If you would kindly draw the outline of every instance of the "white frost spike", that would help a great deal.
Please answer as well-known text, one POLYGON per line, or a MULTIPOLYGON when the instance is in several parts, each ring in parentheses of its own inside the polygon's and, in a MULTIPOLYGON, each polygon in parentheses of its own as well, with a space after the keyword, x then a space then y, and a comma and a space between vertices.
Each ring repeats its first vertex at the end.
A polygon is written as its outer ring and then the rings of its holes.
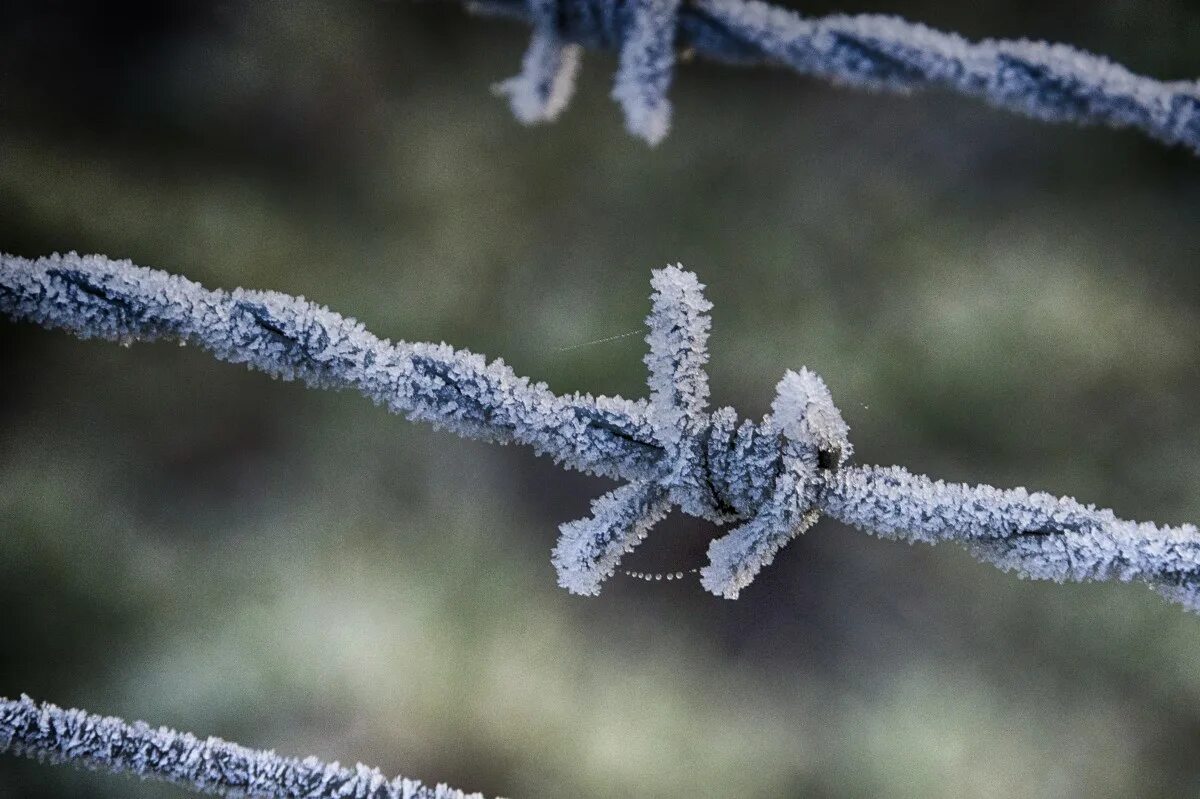
POLYGON ((675 61, 674 42, 680 0, 629 0, 630 23, 625 31, 612 97, 620 103, 624 111, 627 130, 653 146, 658 144, 668 133, 670 122, 671 104, 667 97, 675 61))
POLYGON ((695 275, 678 264, 653 271, 651 281, 653 289, 651 312, 647 318, 649 351, 643 359, 649 370, 648 383, 651 390, 652 413, 664 415, 674 422, 679 418, 692 419, 706 411, 709 395, 708 377, 705 368, 708 360, 707 342, 712 322, 708 314, 713 305, 702 295, 704 287, 695 275))
POLYGON ((806 456, 815 460, 820 452, 828 452, 833 459, 831 467, 841 466, 849 457, 852 450, 849 441, 849 428, 833 401, 832 396, 821 377, 804 367, 798 373, 789 369, 777 385, 772 407, 771 423, 776 430, 792 441, 803 446, 806 456))
POLYGON ((593 501, 591 518, 561 524, 559 541, 552 554, 552 562, 556 569, 560 586, 575 594, 599 595, 601 582, 614 572, 622 557, 644 539, 649 529, 667 515, 666 491, 654 483, 636 482, 621 486, 593 501))
POLYGON ((652 309, 647 319, 649 352, 645 357, 651 394, 649 414, 656 442, 662 446, 667 467, 655 482, 638 481, 612 491, 594 502, 592 518, 564 524, 552 558, 561 586, 576 594, 597 595, 602 581, 613 573, 623 554, 629 552, 667 512, 672 501, 697 508, 694 467, 682 444, 704 423, 709 391, 705 369, 711 307, 695 274, 674 265, 652 272, 652 309))
POLYGON ((582 46, 565 42, 557 32, 557 5, 555 0, 533 0, 530 11, 534 18, 534 31, 522 61, 521 73, 492 87, 495 93, 508 97, 513 114, 522 124, 531 125, 555 120, 566 107, 573 93, 582 57, 582 46))
POLYGON ((755 516, 726 535, 711 542, 708 551, 709 565, 701 569, 701 584, 707 591, 727 599, 737 599, 741 590, 749 585, 763 568, 773 562, 776 553, 789 542, 812 526, 819 517, 819 513, 809 508, 802 500, 804 490, 793 475, 785 473, 776 482, 774 494, 755 516))

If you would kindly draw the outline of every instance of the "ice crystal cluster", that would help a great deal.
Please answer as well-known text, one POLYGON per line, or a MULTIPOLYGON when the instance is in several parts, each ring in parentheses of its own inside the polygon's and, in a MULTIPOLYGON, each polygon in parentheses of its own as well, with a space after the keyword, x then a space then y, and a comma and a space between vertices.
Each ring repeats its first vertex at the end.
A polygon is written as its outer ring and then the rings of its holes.
POLYGON ((0 699, 0 751, 42 760, 175 783, 200 793, 270 799, 484 799, 480 793, 468 794, 441 784, 430 788, 415 780, 400 778, 388 780, 379 770, 359 764, 352 768, 311 758, 286 758, 268 750, 254 750, 213 737, 202 739, 163 727, 153 728, 140 721, 130 724, 116 717, 103 717, 75 709, 63 709, 48 703, 38 704, 25 695, 19 700, 0 699))
POLYGON ((179 276, 97 256, 71 254, 31 260, 0 255, 0 311, 11 318, 114 341, 174 339, 202 347, 221 359, 319 387, 352 389, 397 413, 476 439, 525 445, 567 467, 626 481, 594 502, 591 517, 565 524, 551 558, 561 585, 573 593, 591 595, 671 508, 733 529, 711 543, 699 581, 713 594, 734 599, 788 542, 824 514, 882 537, 927 542, 958 541, 982 560, 1035 579, 1143 581, 1174 601, 1200 610, 1200 536, 1194 526, 1166 527, 1120 520, 1112 512, 1043 493, 946 483, 894 467, 850 466, 849 431, 823 380, 810 370, 788 371, 778 384, 770 413, 758 421, 742 420, 732 408, 709 409, 706 367, 711 307, 696 276, 677 265, 654 271, 652 305, 647 321, 649 401, 553 392, 516 374, 505 363, 445 345, 380 340, 354 321, 305 300, 274 292, 210 290, 179 276))
POLYGON ((1104 58, 1063 45, 1023 40, 987 40, 976 42, 890 16, 868 15, 806 18, 790 10, 755 0, 646 0, 469 0, 468 5, 477 11, 522 19, 534 28, 519 76, 498 86, 510 98, 514 114, 525 124, 553 120, 566 106, 574 85, 582 47, 619 50, 619 63, 612 96, 621 103, 629 131, 654 145, 668 132, 670 109, 667 95, 677 50, 732 64, 775 64, 842 84, 896 92, 936 87, 983 99, 992 105, 1047 121, 1097 124, 1133 128, 1167 144, 1180 144, 1200 154, 1200 80, 1161 81, 1138 75, 1104 58))

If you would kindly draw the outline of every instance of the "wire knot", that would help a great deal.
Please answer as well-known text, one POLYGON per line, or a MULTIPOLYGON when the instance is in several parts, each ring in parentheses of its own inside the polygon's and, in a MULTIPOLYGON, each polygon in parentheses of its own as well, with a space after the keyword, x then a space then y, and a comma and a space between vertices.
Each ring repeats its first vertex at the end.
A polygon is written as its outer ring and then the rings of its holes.
POLYGON ((514 114, 521 123, 530 124, 553 121, 566 107, 573 92, 584 46, 619 50, 619 64, 611 96, 622 106, 628 131, 653 145, 664 139, 669 128, 671 106, 667 96, 675 61, 675 46, 680 0, 630 0, 621 3, 610 0, 527 0, 528 11, 533 24, 532 38, 524 56, 520 74, 496 85, 496 93, 507 96, 514 114))
POLYGON ((702 285, 694 274, 674 266, 653 272, 653 306, 648 319, 648 382, 651 392, 646 419, 663 454, 654 473, 616 488, 592 502, 593 516, 562 525, 560 538, 552 556, 561 586, 577 594, 598 595, 602 581, 614 573, 623 555, 633 550, 674 505, 690 515, 722 524, 742 522, 729 533, 709 544, 709 565, 700 571, 702 585, 712 593, 733 599, 786 543, 817 521, 816 503, 827 476, 838 469, 851 454, 848 429, 821 377, 808 370, 788 371, 778 385, 771 412, 759 423, 740 421, 732 407, 708 412, 707 341, 711 323, 702 285))

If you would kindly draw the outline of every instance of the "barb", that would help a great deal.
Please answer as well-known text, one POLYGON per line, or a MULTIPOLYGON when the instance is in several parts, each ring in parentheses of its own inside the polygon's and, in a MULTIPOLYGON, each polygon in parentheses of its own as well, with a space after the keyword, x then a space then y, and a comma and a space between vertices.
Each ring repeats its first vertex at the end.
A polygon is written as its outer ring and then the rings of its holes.
POLYGON ((670 107, 666 98, 676 49, 730 65, 771 64, 856 87, 899 93, 936 87, 983 99, 991 105, 1045 121, 1096 124, 1135 129, 1168 145, 1182 145, 1200 155, 1200 80, 1161 81, 1138 75, 1107 59, 1064 45, 1021 40, 969 40, 895 17, 871 15, 806 18, 786 8, 752 0, 628 0, 464 0, 471 11, 519 19, 534 26, 535 32, 520 76, 506 83, 517 118, 526 124, 552 120, 566 105, 578 66, 579 50, 572 50, 569 57, 547 55, 572 45, 621 51, 613 95, 622 103, 629 131, 653 145, 667 133, 670 107))
POLYGON ((203 739, 163 727, 151 728, 143 722, 127 723, 116 717, 102 717, 77 709, 64 709, 23 696, 18 700, 0 699, 0 751, 56 763, 62 763, 173 783, 203 794, 251 797, 255 799, 334 799, 341 796, 362 799, 484 799, 480 793, 468 794, 441 784, 431 788, 413 780, 398 777, 389 781, 379 770, 358 764, 352 769, 310 757, 303 760, 279 756, 273 751, 251 749, 213 737, 203 739))
POLYGON ((1194 526, 1166 527, 1120 520, 1111 511, 1042 493, 945 483, 895 467, 851 466, 848 429, 822 378, 805 369, 784 374, 769 414, 759 421, 741 420, 731 407, 708 411, 707 346, 710 306, 695 275, 676 266, 655 271, 648 337, 650 402, 576 394, 561 396, 514 374, 505 364, 446 345, 380 341, 356 322, 302 299, 271 292, 209 290, 187 279, 101 257, 70 254, 34 260, 0 255, 0 314, 77 334, 123 341, 168 338, 199 345, 219 358, 313 386, 355 390, 395 412, 477 439, 527 445, 567 467, 628 482, 595 501, 591 518, 566 524, 551 557, 561 585, 574 593, 593 594, 670 508, 735 529, 711 543, 700 583, 714 594, 734 599, 790 540, 807 529, 823 514, 882 537, 930 543, 958 540, 980 559, 1033 579, 1142 581, 1189 609, 1200 610, 1200 535, 1194 526))

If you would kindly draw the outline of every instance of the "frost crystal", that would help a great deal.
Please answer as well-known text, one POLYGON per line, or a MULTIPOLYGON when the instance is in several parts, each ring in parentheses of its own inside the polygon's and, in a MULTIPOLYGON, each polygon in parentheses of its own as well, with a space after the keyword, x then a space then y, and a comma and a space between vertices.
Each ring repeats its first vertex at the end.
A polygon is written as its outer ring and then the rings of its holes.
POLYGON ((118 718, 97 716, 78 709, 63 709, 48 703, 38 704, 25 695, 19 700, 0 699, 0 751, 56 763, 64 763, 169 782, 206 794, 251 797, 258 799, 341 799, 484 799, 480 793, 467 794, 442 784, 432 787, 404 778, 387 779, 381 772, 358 763, 352 769, 310 757, 302 760, 284 757, 267 750, 254 750, 213 737, 202 739, 163 727, 153 728, 141 721, 130 724, 118 718))
POLYGON ((563 524, 559 541, 552 554, 552 562, 558 573, 560 586, 575 594, 598 595, 602 581, 613 575, 622 556, 631 551, 646 537, 650 528, 664 517, 668 509, 665 490, 653 483, 639 482, 624 485, 600 497, 592 503, 593 517, 563 524))
POLYGON ((532 0, 529 7, 533 22, 534 32, 523 59, 521 74, 495 85, 496 92, 509 98, 511 108, 515 117, 524 124, 554 121, 566 107, 573 93, 582 53, 582 46, 564 42, 557 32, 556 0, 532 0))
POLYGON ((850 457, 852 450, 848 437, 849 429, 836 406, 824 381, 814 372, 802 367, 799 372, 788 370, 776 387, 776 396, 772 404, 771 426, 787 439, 800 445, 799 458, 810 465, 821 465, 827 468, 836 468, 850 457))
POLYGON ((682 434, 681 423, 700 417, 706 411, 709 395, 708 377, 705 368, 708 360, 707 345, 711 322, 708 312, 712 307, 702 293, 704 288, 695 275, 676 265, 652 272, 652 310, 646 321, 649 332, 645 339, 650 349, 644 360, 649 372, 648 383, 651 393, 651 416, 662 439, 676 439, 682 434))
POLYGON ((629 3, 631 19, 625 31, 619 66, 612 95, 623 107, 628 131, 655 146, 667 135, 670 122, 670 103, 667 97, 675 59, 674 42, 680 0, 633 0, 629 3))

